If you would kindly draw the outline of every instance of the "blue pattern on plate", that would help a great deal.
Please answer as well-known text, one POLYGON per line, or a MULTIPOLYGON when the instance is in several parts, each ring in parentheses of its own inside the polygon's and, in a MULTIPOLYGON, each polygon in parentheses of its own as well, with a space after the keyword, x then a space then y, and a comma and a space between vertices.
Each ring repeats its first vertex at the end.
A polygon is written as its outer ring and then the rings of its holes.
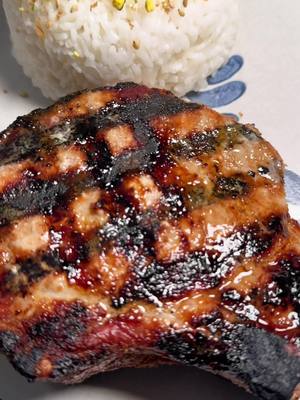
MULTIPOLYGON (((246 85, 244 81, 234 80, 221 85, 216 86, 212 89, 201 91, 194 91, 187 93, 186 97, 190 100, 195 102, 204 104, 210 107, 215 108, 227 105, 241 97, 246 92, 246 85)), ((233 55, 226 64, 221 67, 218 71, 207 79, 208 85, 216 85, 229 79, 241 69, 244 63, 243 58, 239 55, 233 55)))
POLYGON ((213 108, 217 108, 231 103, 241 97, 246 90, 246 84, 241 81, 232 81, 223 85, 215 87, 215 88, 210 90, 199 92, 190 92, 185 96, 192 101, 201 103, 213 108))
POLYGON ((217 84, 229 79, 230 78, 241 69, 244 63, 244 62, 243 58, 239 55, 233 55, 225 65, 221 67, 218 71, 209 77, 208 77, 207 81, 209 85, 217 84))
POLYGON ((295 173, 291 171, 287 170, 285 176, 285 184, 287 201, 291 204, 298 205, 300 206, 300 176, 299 176, 295 173))

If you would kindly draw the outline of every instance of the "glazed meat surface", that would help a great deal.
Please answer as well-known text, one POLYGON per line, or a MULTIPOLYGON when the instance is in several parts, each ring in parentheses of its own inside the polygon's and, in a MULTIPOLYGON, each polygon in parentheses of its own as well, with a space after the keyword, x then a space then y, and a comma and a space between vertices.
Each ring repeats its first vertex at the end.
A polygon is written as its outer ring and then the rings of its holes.
POLYGON ((282 159, 253 125, 242 125, 203 106, 185 102, 168 92, 131 84, 120 84, 115 87, 82 92, 65 98, 46 110, 39 110, 18 119, 0 135, 0 348, 17 370, 30 379, 45 379, 67 383, 79 382, 93 374, 122 367, 139 367, 166 364, 182 364, 204 368, 231 379, 263 399, 298 399, 296 387, 300 380, 300 332, 299 328, 300 282, 300 227, 289 216, 284 192, 282 159))

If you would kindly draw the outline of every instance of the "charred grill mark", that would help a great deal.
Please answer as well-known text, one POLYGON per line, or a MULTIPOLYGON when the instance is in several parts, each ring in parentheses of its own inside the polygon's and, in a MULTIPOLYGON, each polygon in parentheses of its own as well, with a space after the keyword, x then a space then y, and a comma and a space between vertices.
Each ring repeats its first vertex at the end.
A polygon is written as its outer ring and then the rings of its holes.
POLYGON ((127 153, 111 160, 109 169, 106 161, 105 166, 107 170, 105 180, 106 185, 110 185, 117 177, 127 172, 137 170, 141 171, 148 170, 151 166, 155 162, 159 152, 159 143, 157 139, 154 135, 149 125, 150 120, 158 115, 169 115, 180 112, 185 110, 194 109, 200 106, 182 102, 171 95, 165 97, 155 93, 139 100, 123 104, 113 104, 105 109, 103 113, 95 117, 93 122, 98 129, 103 128, 102 118, 108 118, 116 123, 127 124, 132 126, 135 138, 141 146, 139 149, 127 153))
MULTIPOLYGON (((192 104, 185 103, 171 95, 162 96, 158 93, 154 92, 128 103, 112 103, 101 109, 99 113, 87 119, 78 118, 75 122, 68 121, 47 131, 37 133, 34 127, 3 148, 9 151, 5 154, 10 158, 10 153, 15 157, 14 161, 28 157, 37 157, 37 151, 41 148, 48 152, 56 146, 63 144, 75 142, 85 146, 88 154, 90 170, 100 185, 106 187, 110 187, 117 182, 122 175, 130 171, 148 170, 156 163, 159 149, 159 144, 148 124, 149 120, 157 115, 168 115, 200 107, 192 104), (139 149, 127 152, 118 157, 112 157, 104 142, 95 143, 95 134, 106 127, 112 127, 119 123, 129 125, 133 127, 135 138, 142 145, 139 149), (19 154, 18 150, 23 154, 19 154)), ((2 209, 2 225, 12 222, 14 219, 37 212, 52 213, 54 208, 59 204, 71 185, 70 178, 44 182, 38 179, 29 178, 24 180, 17 186, 6 192, 0 199, 0 209, 2 209)), ((223 128, 207 134, 194 135, 191 140, 191 144, 187 146, 190 152, 212 151, 216 141, 223 142, 230 146, 240 134, 247 135, 252 138, 255 133, 250 133, 249 129, 238 124, 231 127, 223 128)), ((187 205, 193 208, 202 205, 204 196, 202 192, 202 187, 186 187, 187 205)), ((13 161, 9 158, 7 162, 13 161)))
POLYGON ((122 155, 117 159, 113 160, 110 168, 103 171, 104 172, 103 176, 105 180, 105 187, 110 187, 116 183, 118 178, 119 178, 124 174, 131 171, 147 171, 151 165, 151 159, 153 154, 158 150, 158 146, 154 142, 150 143, 146 145, 140 149, 132 151, 122 155))
POLYGON ((290 255, 290 256, 280 261, 281 270, 282 272, 282 277, 279 276, 279 286, 286 298, 288 295, 286 292, 288 287, 290 291, 290 296, 292 301, 295 305, 299 313, 300 311, 300 257, 295 255, 290 255), (286 286, 282 286, 285 282, 286 286), (286 282, 283 281, 286 280, 286 282))
POLYGON ((99 181, 106 187, 110 187, 116 183, 118 178, 124 174, 131 171, 144 171, 150 168, 154 161, 153 157, 158 154, 159 145, 146 124, 140 121, 135 121, 132 125, 133 127, 135 137, 141 145, 138 149, 126 152, 117 157, 112 157, 107 146, 107 145, 101 142, 95 146, 95 150, 92 161, 92 165, 95 165, 94 173, 99 181))
POLYGON ((19 183, 20 184, 3 194, 0 199, 0 210, 1 218, 0 225, 5 225, 20 217, 36 213, 40 213, 51 214, 62 198, 66 194, 68 187, 66 183, 62 180, 46 181, 42 181, 38 179, 30 178, 19 183))
POLYGON ((112 163, 113 161, 107 144, 103 141, 100 142, 91 144, 87 148, 88 165, 92 175, 95 180, 96 184, 101 187, 105 187, 112 167, 112 163))
POLYGON ((267 226, 267 229, 275 233, 285 233, 284 225, 284 221, 286 218, 286 216, 282 216, 274 215, 269 219, 267 226))
POLYGON ((20 273, 25 275, 28 279, 28 283, 32 283, 36 281, 42 277, 46 274, 47 274, 47 267, 43 266, 32 259, 28 259, 20 263, 20 273))
POLYGON ((37 213, 41 213, 48 215, 60 214, 64 211, 67 205, 73 197, 79 194, 85 189, 95 185, 95 180, 91 174, 83 172, 75 175, 58 176, 58 179, 48 180, 41 180, 35 174, 28 170, 24 178, 15 186, 6 190, 0 197, 0 227, 11 223, 15 220, 19 218, 37 213))
POLYGON ((158 116, 167 116, 179 113, 185 111, 194 110, 202 107, 193 103, 187 103, 168 93, 163 96, 158 92, 154 92, 149 95, 133 101, 122 103, 117 108, 114 104, 111 111, 109 108, 103 112, 105 113, 110 112, 111 116, 115 110, 122 122, 133 123, 139 121, 149 121, 158 116))
MULTIPOLYGON (((227 237, 222 238, 218 242, 209 244, 210 250, 205 250, 201 252, 196 252, 186 256, 183 260, 167 264, 161 264, 151 258, 147 260, 146 259, 136 255, 135 264, 136 266, 130 281, 126 284, 121 293, 120 298, 114 301, 114 305, 118 307, 129 301, 137 299, 146 299, 159 305, 161 299, 170 299, 181 297, 185 295, 192 290, 207 289, 216 287, 235 265, 248 258, 261 256, 269 249, 277 238, 275 235, 281 232, 278 226, 281 223, 274 224, 269 222, 274 220, 273 216, 264 223, 264 229, 256 224, 236 231, 227 237)), ((137 243, 136 253, 143 246, 145 234, 142 234, 143 241, 137 243)), ((134 251, 131 245, 132 255, 134 258, 134 251)))
POLYGON ((233 250, 234 254, 238 248, 238 252, 242 248, 243 250, 241 255, 249 258, 260 255, 270 248, 273 242, 275 232, 271 230, 266 233, 262 233, 258 227, 254 226, 249 229, 248 231, 246 230, 243 232, 235 234, 232 239, 234 243, 236 241, 240 243, 233 250))

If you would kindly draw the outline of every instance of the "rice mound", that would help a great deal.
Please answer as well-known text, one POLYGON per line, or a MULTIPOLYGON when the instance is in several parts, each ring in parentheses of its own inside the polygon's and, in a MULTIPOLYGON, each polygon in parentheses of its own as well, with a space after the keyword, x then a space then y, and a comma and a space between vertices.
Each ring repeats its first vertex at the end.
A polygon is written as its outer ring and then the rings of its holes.
POLYGON ((85 88, 114 84, 121 81, 130 81, 171 90, 178 95, 182 95, 191 90, 198 90, 206 85, 206 78, 224 63, 230 55, 236 37, 238 22, 238 9, 237 0, 157 0, 155 10, 148 13, 145 8, 145 0, 127 0, 121 12, 115 8, 112 0, 2 0, 11 32, 14 55, 34 84, 40 88, 45 96, 55 99, 71 92, 85 88))

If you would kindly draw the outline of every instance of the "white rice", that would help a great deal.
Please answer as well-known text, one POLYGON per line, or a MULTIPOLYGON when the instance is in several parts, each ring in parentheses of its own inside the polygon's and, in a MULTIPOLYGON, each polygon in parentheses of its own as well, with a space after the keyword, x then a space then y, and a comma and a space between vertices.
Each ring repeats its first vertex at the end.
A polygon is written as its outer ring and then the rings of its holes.
POLYGON ((156 0, 157 6, 153 12, 146 12, 145 7, 145 0, 128 0, 122 10, 118 11, 112 4, 112 0, 3 0, 4 7, 10 27, 14 54, 26 73, 45 95, 54 99, 71 92, 82 89, 111 84, 121 81, 132 81, 171 90, 178 95, 182 95, 191 90, 197 90, 205 86, 207 77, 225 62, 231 53, 237 32, 238 12, 237 0, 189 0, 185 8, 182 0, 156 0), (162 7, 169 3, 173 8, 167 11, 162 7))

